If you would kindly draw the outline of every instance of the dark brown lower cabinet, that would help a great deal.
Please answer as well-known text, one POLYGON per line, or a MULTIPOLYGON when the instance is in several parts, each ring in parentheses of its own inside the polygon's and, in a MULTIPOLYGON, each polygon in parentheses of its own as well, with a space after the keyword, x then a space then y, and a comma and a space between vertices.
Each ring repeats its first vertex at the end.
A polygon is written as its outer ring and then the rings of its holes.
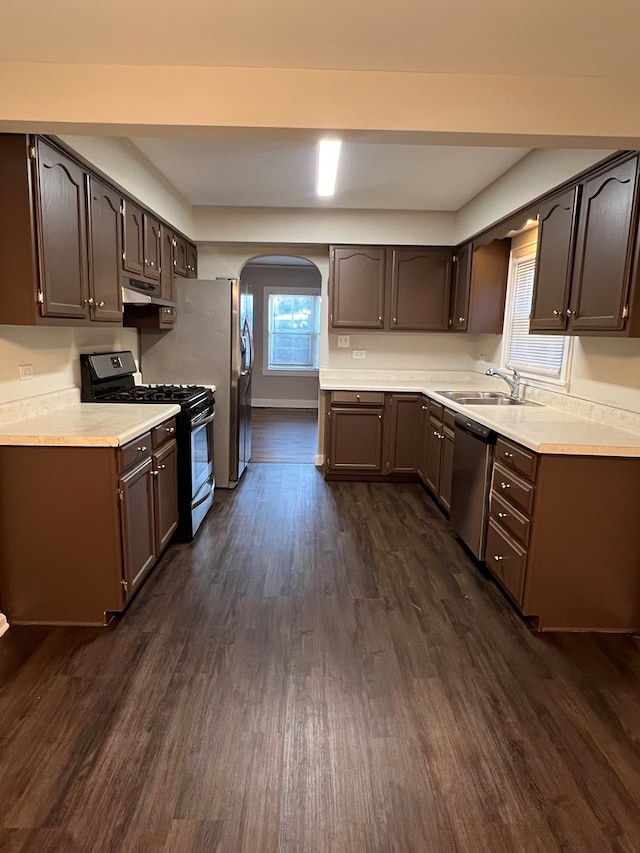
POLYGON ((490 497, 490 516, 485 557, 487 566, 523 615, 530 617, 538 630, 601 631, 634 632, 640 630, 640 527, 637 523, 637 508, 640 503, 640 459, 607 457, 540 455, 500 437, 497 442, 490 497))
POLYGON ((426 484, 427 474, 428 455, 427 451, 429 430, 430 426, 429 413, 429 398, 423 395, 420 399, 420 416, 418 447, 418 455, 417 472, 419 477, 423 484, 426 484))
POLYGON ((419 463, 421 412, 420 406, 421 396, 417 394, 387 394, 387 420, 385 424, 386 444, 386 457, 385 467, 386 473, 397 473, 416 474, 419 463))
POLYGON ((423 481, 441 506, 448 514, 450 510, 451 490, 453 469, 454 431, 454 413, 431 399, 428 404, 428 421, 423 434, 423 451, 425 458, 423 464, 424 472, 423 481))
POLYGON ((338 472, 381 474, 383 462, 383 426, 384 408, 364 406, 357 408, 335 406, 328 411, 328 441, 326 457, 326 470, 333 473, 338 472))
POLYGON ((109 623, 112 613, 122 611, 169 541, 177 525, 176 446, 169 429, 156 433, 168 437, 154 446, 149 432, 123 447, 54 447, 0 446, 0 539, 4 546, 0 555, 0 600, 11 623, 15 624, 103 625, 109 623), (39 508, 37 513, 24 510, 36 504, 39 508))

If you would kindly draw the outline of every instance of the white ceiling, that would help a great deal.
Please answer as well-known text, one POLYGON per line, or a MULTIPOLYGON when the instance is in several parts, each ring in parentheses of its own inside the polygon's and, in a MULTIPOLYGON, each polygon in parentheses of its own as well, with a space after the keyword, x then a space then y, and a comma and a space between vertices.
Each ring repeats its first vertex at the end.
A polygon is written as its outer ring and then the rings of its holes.
POLYGON ((637 45, 640 28, 640 4, 634 0, 544 0, 521 2, 510 0, 438 0, 367 0, 325 0, 321 3, 302 0, 182 0, 110 0, 108 5, 71 0, 3 0, 0 34, 0 60, 73 63, 345 69, 488 74, 639 77, 640 55, 637 45))
POLYGON ((193 205, 279 207, 294 208, 327 207, 333 208, 456 211, 525 155, 529 149, 509 148, 475 148, 346 142, 343 146, 338 175, 336 193, 331 199, 320 199, 315 195, 316 145, 310 142, 258 141, 239 138, 234 140, 183 140, 162 138, 134 138, 133 143, 193 205))

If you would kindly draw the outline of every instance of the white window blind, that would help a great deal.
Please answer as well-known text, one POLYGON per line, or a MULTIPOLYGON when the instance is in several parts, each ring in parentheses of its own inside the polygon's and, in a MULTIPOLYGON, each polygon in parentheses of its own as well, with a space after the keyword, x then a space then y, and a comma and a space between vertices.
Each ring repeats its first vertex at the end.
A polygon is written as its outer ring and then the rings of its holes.
POLYGON ((531 310, 535 267, 535 256, 513 260, 510 287, 511 295, 505 333, 506 339, 504 353, 505 366, 530 374, 538 375, 542 377, 561 377, 563 368, 566 338, 561 336, 529 334, 529 319, 531 310))

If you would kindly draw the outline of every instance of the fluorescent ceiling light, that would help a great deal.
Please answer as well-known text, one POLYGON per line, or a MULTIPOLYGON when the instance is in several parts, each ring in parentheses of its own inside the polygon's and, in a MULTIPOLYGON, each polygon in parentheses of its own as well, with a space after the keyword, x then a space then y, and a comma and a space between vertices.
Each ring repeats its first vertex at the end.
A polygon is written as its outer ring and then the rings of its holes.
POLYGON ((318 196, 327 197, 334 194, 337 171, 342 141, 338 140, 320 140, 318 147, 318 162, 316 191, 318 196))

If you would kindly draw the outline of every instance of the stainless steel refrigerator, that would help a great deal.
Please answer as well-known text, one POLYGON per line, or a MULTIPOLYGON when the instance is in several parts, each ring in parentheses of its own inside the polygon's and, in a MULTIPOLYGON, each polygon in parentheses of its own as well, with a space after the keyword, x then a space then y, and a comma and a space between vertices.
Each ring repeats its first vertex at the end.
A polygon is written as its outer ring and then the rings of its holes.
POLYGON ((144 383, 170 383, 215 385, 216 412, 214 424, 214 470, 216 486, 232 488, 237 485, 251 457, 251 383, 253 363, 253 298, 237 279, 194 280, 182 279, 176 282, 177 319, 173 330, 163 333, 143 330, 141 334, 141 370, 144 383))

